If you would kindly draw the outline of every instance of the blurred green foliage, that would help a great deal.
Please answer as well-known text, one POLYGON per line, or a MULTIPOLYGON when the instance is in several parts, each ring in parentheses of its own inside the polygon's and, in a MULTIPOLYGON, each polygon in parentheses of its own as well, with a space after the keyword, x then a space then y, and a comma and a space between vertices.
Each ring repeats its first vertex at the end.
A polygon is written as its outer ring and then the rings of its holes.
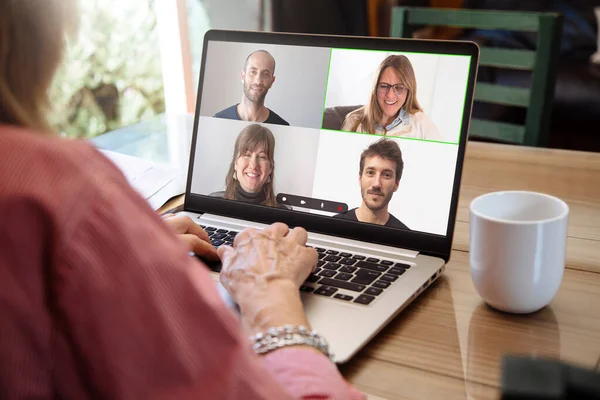
POLYGON ((78 34, 68 45, 68 50, 63 64, 59 70, 50 92, 53 109, 50 120, 57 130, 70 137, 91 138, 108 131, 146 119, 165 111, 165 106, 159 42, 154 0, 86 0, 80 2, 80 26, 78 34))

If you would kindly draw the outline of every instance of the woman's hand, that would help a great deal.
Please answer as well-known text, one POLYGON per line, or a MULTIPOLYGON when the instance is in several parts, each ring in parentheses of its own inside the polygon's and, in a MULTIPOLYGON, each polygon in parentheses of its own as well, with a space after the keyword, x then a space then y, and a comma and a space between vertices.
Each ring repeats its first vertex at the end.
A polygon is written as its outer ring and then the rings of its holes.
POLYGON ((253 290, 266 287, 275 282, 289 282, 298 290, 316 265, 318 255, 314 249, 306 247, 307 233, 303 228, 295 228, 291 230, 283 223, 276 223, 261 231, 251 228, 245 229, 236 236, 233 248, 228 246, 221 246, 218 252, 222 260, 221 282, 237 301, 235 294, 249 286, 253 290))
POLYGON ((252 331, 263 331, 269 327, 290 324, 309 326, 300 299, 299 288, 317 264, 317 254, 314 249, 306 247, 307 233, 303 228, 289 229, 285 224, 276 223, 261 231, 251 228, 245 229, 236 236, 233 247, 221 246, 218 251, 223 265, 220 275, 220 281, 240 307, 244 321, 252 331))
POLYGON ((189 250, 209 261, 215 261, 219 259, 217 252, 213 245, 210 242, 208 234, 188 216, 179 216, 172 214, 163 215, 163 220, 173 229, 179 239, 187 246, 189 250))

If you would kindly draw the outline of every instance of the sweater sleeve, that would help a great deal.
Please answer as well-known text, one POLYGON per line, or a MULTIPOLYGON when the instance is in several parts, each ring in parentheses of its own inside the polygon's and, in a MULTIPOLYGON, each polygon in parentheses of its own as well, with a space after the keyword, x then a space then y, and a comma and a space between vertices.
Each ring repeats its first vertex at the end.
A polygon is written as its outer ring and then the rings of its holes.
POLYGON ((237 318, 222 301, 210 273, 205 266, 191 257, 183 246, 156 214, 116 171, 107 174, 106 179, 99 179, 96 171, 95 186, 88 188, 88 198, 93 199, 71 233, 59 243, 57 267, 52 276, 58 298, 57 307, 59 320, 66 331, 71 350, 89 390, 102 398, 127 399, 145 398, 286 399, 358 399, 360 395, 346 383, 334 364, 325 357, 308 349, 282 349, 262 358, 254 354, 237 318))
POLYGON ((350 385, 342 386, 329 384, 338 379, 339 373, 335 365, 328 361, 326 357, 316 352, 304 349, 289 347, 267 354, 264 358, 264 365, 288 391, 303 399, 336 399, 365 400, 366 396, 350 385))

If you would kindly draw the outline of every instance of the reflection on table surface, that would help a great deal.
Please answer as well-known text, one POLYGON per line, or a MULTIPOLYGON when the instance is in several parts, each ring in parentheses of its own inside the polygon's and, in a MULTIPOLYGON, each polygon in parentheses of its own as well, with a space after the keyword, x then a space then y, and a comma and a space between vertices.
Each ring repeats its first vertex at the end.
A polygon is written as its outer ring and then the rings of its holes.
POLYGON ((471 281, 467 253, 455 251, 444 276, 420 297, 388 326, 353 360, 341 368, 345 376, 362 390, 390 399, 400 398, 417 399, 433 398, 464 399, 497 399, 501 380, 501 361, 504 353, 555 358, 589 368, 594 368, 600 355, 600 314, 597 305, 600 300, 600 274, 570 270, 566 271, 562 287, 550 306, 530 315, 515 315, 498 312, 484 304, 476 293, 471 281))

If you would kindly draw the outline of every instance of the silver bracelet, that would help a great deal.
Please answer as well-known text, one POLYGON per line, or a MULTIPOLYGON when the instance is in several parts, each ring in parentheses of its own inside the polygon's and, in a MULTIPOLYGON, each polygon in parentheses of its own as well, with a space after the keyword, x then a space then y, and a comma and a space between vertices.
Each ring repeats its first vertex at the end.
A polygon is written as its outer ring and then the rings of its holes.
POLYGON ((324 354, 333 362, 334 358, 333 354, 329 352, 329 346, 325 338, 314 330, 310 331, 307 327, 302 326, 285 325, 280 327, 269 328, 266 333, 259 333, 250 337, 254 351, 258 354, 264 354, 279 348, 296 345, 306 345, 316 348, 324 354))

